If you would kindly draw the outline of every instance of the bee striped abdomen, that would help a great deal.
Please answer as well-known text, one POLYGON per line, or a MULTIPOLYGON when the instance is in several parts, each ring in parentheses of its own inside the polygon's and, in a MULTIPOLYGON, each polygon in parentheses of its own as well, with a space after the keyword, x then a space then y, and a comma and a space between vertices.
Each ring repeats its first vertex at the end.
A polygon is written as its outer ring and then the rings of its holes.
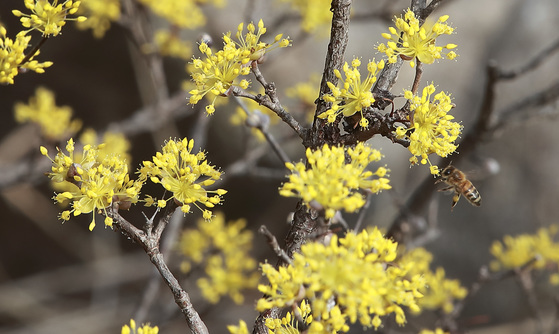
POLYGON ((476 206, 480 206, 481 204, 481 197, 478 191, 472 183, 470 182, 469 188, 464 191, 464 195, 472 205, 476 206))

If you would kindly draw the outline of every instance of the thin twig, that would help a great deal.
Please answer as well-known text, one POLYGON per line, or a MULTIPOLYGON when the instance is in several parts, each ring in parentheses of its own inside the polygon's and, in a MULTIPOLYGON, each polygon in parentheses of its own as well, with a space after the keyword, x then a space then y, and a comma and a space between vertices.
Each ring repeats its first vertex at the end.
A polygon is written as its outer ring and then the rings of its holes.
MULTIPOLYGON (((500 113, 498 118, 488 129, 489 134, 497 133, 514 122, 515 121, 523 121, 529 118, 537 116, 541 116, 541 113, 533 112, 533 108, 542 108, 559 100, 559 81, 556 81, 548 87, 536 93, 521 100, 506 108, 500 113)), ((557 115, 557 109, 555 113, 557 115)))
POLYGON ((444 2, 446 3, 445 0, 432 0, 422 11, 420 16, 424 19, 426 18, 436 9, 444 2))
POLYGON ((247 115, 247 119, 246 124, 252 127, 256 128, 261 132, 276 154, 284 164, 290 161, 289 157, 287 155, 275 138, 268 130, 269 120, 265 118, 266 116, 262 114, 257 114, 254 112, 250 111, 246 105, 238 96, 234 96, 237 103, 245 113, 247 115))
POLYGON ((531 313, 535 323, 536 329, 535 333, 539 334, 543 332, 543 320, 542 315, 538 308, 538 303, 536 295, 534 289, 534 284, 530 270, 521 270, 517 272, 516 277, 527 300, 528 307, 531 313))
MULTIPOLYGON (((143 291, 141 300, 134 314, 133 319, 140 323, 144 321, 151 306, 155 300, 159 293, 161 285, 161 279, 159 274, 156 269, 151 276, 148 283, 143 291)), ((182 225, 183 217, 182 215, 175 212, 172 216, 170 222, 162 239, 161 244, 161 252, 165 259, 169 260, 173 248, 172 246, 176 239, 182 225)), ((146 220, 151 222, 155 218, 146 218, 146 220)), ((155 211, 158 212, 159 208, 155 211)))
POLYGON ((420 59, 416 59, 416 68, 414 80, 412 86, 411 92, 415 95, 416 95, 417 91, 418 90, 422 74, 423 73, 422 64, 419 60, 420 59))
POLYGON ((260 104, 265 106, 277 114, 281 119, 295 131, 300 138, 305 139, 306 131, 294 117, 288 112, 283 107, 278 99, 276 90, 275 85, 273 82, 268 83, 260 71, 256 62, 252 62, 252 66, 251 69, 257 80, 265 89, 266 96, 258 95, 253 99, 260 104))
POLYGON ((284 250, 280 247, 278 242, 274 235, 269 231, 265 225, 263 225, 258 229, 259 233, 266 237, 268 243, 275 254, 287 264, 292 264, 292 260, 291 259, 284 250))
POLYGON ((555 313, 555 317, 553 323, 553 325, 550 331, 550 334, 558 334, 559 332, 559 296, 556 295, 554 298, 555 313))
POLYGON ((365 204, 364 205, 360 210, 358 218, 355 225, 354 230, 357 234, 359 232, 366 216, 371 200, 371 194, 367 192, 365 204))
POLYGON ((42 46, 49 38, 48 36, 43 36, 42 40, 27 54, 19 64, 18 66, 22 66, 33 58, 42 46))
POLYGON ((503 80, 509 80, 525 74, 530 71, 535 70, 539 66, 544 63, 545 60, 549 60, 553 54, 559 50, 559 39, 556 39, 551 45, 544 49, 539 53, 534 56, 527 62, 523 65, 513 70, 509 71, 500 71, 499 78, 503 80))

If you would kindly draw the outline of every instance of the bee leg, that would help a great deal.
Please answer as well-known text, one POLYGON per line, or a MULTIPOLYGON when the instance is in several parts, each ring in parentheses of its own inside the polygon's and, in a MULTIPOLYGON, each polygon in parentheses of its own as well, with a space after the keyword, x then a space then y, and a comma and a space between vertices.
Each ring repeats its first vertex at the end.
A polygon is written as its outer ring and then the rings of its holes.
POLYGON ((460 198, 460 194, 459 192, 455 192, 454 196, 453 197, 453 202, 451 208, 451 212, 459 200, 460 198))
POLYGON ((449 191, 454 189, 454 187, 453 186, 449 186, 444 188, 438 189, 439 192, 449 191))

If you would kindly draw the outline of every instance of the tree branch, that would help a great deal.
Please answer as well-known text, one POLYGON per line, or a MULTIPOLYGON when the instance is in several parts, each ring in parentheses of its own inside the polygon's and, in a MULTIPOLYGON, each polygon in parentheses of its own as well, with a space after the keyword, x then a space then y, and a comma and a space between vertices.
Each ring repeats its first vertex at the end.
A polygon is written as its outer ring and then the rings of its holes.
POLYGON ((146 232, 137 228, 121 216, 118 212, 118 204, 114 203, 107 211, 108 215, 114 220, 113 227, 114 231, 119 231, 125 236, 140 244, 152 262, 159 272, 164 281, 171 291, 174 297, 175 302, 179 307, 185 318, 189 327, 194 334, 209 334, 207 328, 194 308, 190 300, 190 297, 187 292, 183 290, 178 281, 169 269, 159 248, 161 233, 166 225, 177 206, 171 201, 165 215, 159 222, 158 226, 153 226, 153 224, 146 224, 146 232))
MULTIPOLYGON (((348 44, 351 0, 333 0, 331 6, 331 10, 333 14, 330 39, 322 78, 319 97, 323 96, 329 89, 326 83, 329 82, 336 83, 337 79, 334 74, 334 69, 341 70, 344 62, 345 51, 348 44)), ((310 234, 314 231, 317 224, 318 214, 313 210, 309 209, 300 201, 297 206, 291 228, 286 237, 286 245, 285 249, 289 257, 292 258, 294 252, 298 252, 301 246, 308 238, 310 234)), ((317 116, 329 108, 330 104, 319 98, 312 127, 308 133, 298 132, 303 141, 304 148, 313 147, 318 147, 325 143, 337 143, 339 138, 339 132, 335 126, 326 126, 325 121, 317 118, 317 116)), ((265 325, 265 318, 277 318, 280 314, 280 308, 273 308, 261 313, 256 321, 253 334, 264 334, 268 333, 268 329, 265 325)), ((286 264, 280 257, 277 266, 285 265, 286 264)))

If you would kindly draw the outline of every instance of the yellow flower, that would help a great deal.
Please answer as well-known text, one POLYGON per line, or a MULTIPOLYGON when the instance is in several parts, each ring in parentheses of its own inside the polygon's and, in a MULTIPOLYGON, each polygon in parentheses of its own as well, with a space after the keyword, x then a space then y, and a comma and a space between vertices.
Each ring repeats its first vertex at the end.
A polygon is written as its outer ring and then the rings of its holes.
POLYGON ((192 264, 203 264, 207 277, 200 278, 197 283, 204 297, 212 303, 217 303, 222 296, 228 295, 236 304, 241 304, 244 299, 241 290, 253 288, 257 285, 260 275, 257 271, 257 262, 250 255, 252 244, 253 235, 251 231, 245 229, 246 223, 243 219, 226 223, 223 213, 217 213, 210 224, 204 220, 198 220, 197 229, 188 229, 183 232, 179 242, 180 252, 186 257, 181 266, 184 271, 188 271, 192 268, 192 264))
MULTIPOLYGON (((202 1, 196 0, 168 0, 164 1, 156 0, 140 0, 140 2, 150 8, 153 12, 167 20, 172 24, 181 28, 194 29, 204 26, 206 23, 206 18, 199 4, 202 1)), ((221 6, 221 1, 213 1, 215 6, 221 6)))
POLYGON ((284 39, 282 34, 276 35, 273 43, 269 44, 260 41, 261 36, 266 33, 266 29, 264 26, 262 18, 258 23, 258 31, 255 35, 255 27, 252 22, 247 25, 247 33, 243 37, 244 23, 240 23, 237 28, 236 37, 239 42, 237 44, 240 49, 243 50, 243 53, 247 54, 251 61, 258 60, 263 57, 267 50, 270 49, 277 44, 277 47, 284 47, 289 46, 290 42, 288 39, 284 39))
POLYGON ((305 32, 312 33, 316 33, 321 37, 327 37, 329 32, 329 26, 332 20, 332 12, 330 11, 331 1, 329 0, 283 0, 283 2, 289 3, 292 9, 299 13, 301 17, 301 27, 305 32))
MULTIPOLYGON (((495 270, 519 268, 534 260, 533 267, 537 269, 557 268, 559 265, 559 243, 553 240, 559 229, 557 225, 552 225, 549 227, 540 229, 534 234, 524 234, 514 237, 508 235, 503 238, 503 241, 495 241, 490 248, 490 252, 496 258, 490 264, 491 269, 495 270)), ((550 281, 553 285, 559 283, 556 271, 550 277, 550 281)))
MULTIPOLYGON (((410 109, 413 115, 411 120, 412 126, 408 128, 399 127, 396 131, 396 135, 400 138, 406 138, 410 140, 409 150, 414 156, 409 160, 413 163, 419 161, 417 157, 421 157, 421 164, 431 164, 428 155, 434 153, 444 158, 455 151, 458 147, 454 143, 461 133, 462 127, 459 123, 453 121, 454 117, 448 114, 453 107, 450 97, 445 92, 441 92, 433 96, 436 90, 434 85, 432 84, 423 89, 422 97, 415 96, 409 91, 405 91, 405 97, 410 100, 410 109)), ((438 168, 430 168, 431 173, 438 174, 438 168)))
POLYGON ((258 301, 256 308, 260 311, 276 306, 283 307, 293 306, 303 299, 307 299, 312 313, 311 333, 315 329, 322 328, 324 333, 344 332, 349 330, 349 323, 358 323, 364 326, 377 328, 381 323, 380 317, 394 313, 397 324, 404 324, 406 320, 403 308, 405 306, 413 310, 419 310, 418 300, 422 295, 419 291, 425 283, 420 275, 408 275, 407 268, 401 268, 398 264, 388 265, 397 259, 397 244, 383 237, 380 231, 376 228, 370 232, 364 231, 358 234, 350 232, 340 239, 334 234, 329 244, 310 242, 303 245, 300 253, 295 253, 292 264, 276 269, 271 264, 262 264, 262 271, 269 281, 269 285, 259 285, 259 290, 267 296, 258 301))
POLYGON ((131 162, 130 148, 131 144, 130 143, 124 134, 106 131, 100 139, 95 130, 89 128, 84 130, 80 138, 80 142, 84 145, 89 145, 94 146, 103 143, 106 143, 100 147, 99 146, 98 159, 100 161, 111 155, 120 156, 124 160, 131 162))
POLYGON ((145 324, 143 324, 139 327, 136 326, 136 322, 132 319, 130 321, 130 326, 126 325, 123 326, 121 330, 121 334, 158 334, 159 330, 157 326, 152 327, 149 323, 145 324))
POLYGON ((110 155, 99 161, 98 156, 99 148, 88 145, 84 146, 82 159, 78 162, 74 160, 74 142, 71 138, 66 145, 69 156, 57 148, 58 152, 54 160, 49 157, 47 149, 41 146, 41 153, 49 158, 53 163, 52 172, 47 175, 55 182, 68 182, 74 185, 70 190, 59 193, 55 196, 55 200, 60 203, 70 200, 72 209, 63 211, 60 217, 64 220, 69 220, 71 213, 75 216, 82 214, 93 213, 93 218, 89 226, 90 231, 95 227, 95 212, 105 213, 105 226, 111 226, 113 222, 107 215, 106 209, 114 200, 127 205, 137 202, 143 182, 129 180, 127 162, 114 155, 110 155))
POLYGON ((96 38, 102 38, 106 32, 110 28, 111 22, 117 22, 121 15, 120 0, 88 0, 81 3, 78 13, 86 15, 88 19, 86 21, 78 22, 76 26, 80 29, 92 29, 93 35, 96 38))
POLYGON ((419 333, 420 334, 447 334, 450 332, 445 332, 444 330, 440 328, 436 328, 434 331, 426 329, 421 330, 419 333))
POLYGON ((310 76, 309 81, 296 84, 295 86, 291 87, 286 90, 286 96, 293 99, 297 99, 299 101, 300 107, 293 109, 298 110, 302 110, 306 120, 309 124, 313 122, 316 106, 315 102, 319 95, 319 91, 321 76, 315 73, 310 76))
POLYGON ((227 326, 227 328, 230 334, 249 334, 249 333, 246 322, 240 319, 239 326, 231 325, 227 326))
POLYGON ((202 211, 206 220, 211 220, 212 215, 210 210, 202 209, 200 205, 212 208, 221 202, 221 198, 227 191, 220 189, 213 191, 206 190, 204 187, 210 186, 221 177, 221 173, 212 166, 207 163, 205 153, 201 151, 195 155, 191 153, 195 141, 184 138, 183 140, 170 140, 162 147, 162 153, 157 152, 152 161, 143 161, 143 167, 139 170, 140 176, 140 180, 145 180, 148 178, 155 183, 160 183, 165 189, 173 194, 169 199, 174 199, 181 208, 184 213, 189 213, 191 203, 202 211), (211 198, 208 194, 214 194, 211 198))
POLYGON ((337 210, 343 209, 348 212, 355 212, 365 204, 364 196, 358 190, 364 190, 373 193, 377 193, 384 189, 390 189, 389 180, 385 178, 387 169, 383 167, 378 168, 375 172, 365 170, 371 162, 380 160, 382 156, 379 151, 370 148, 360 142, 355 148, 331 147, 325 145, 321 148, 314 151, 307 149, 306 154, 310 169, 306 168, 304 163, 300 162, 296 164, 287 163, 286 167, 292 171, 288 181, 280 188, 280 195, 287 197, 300 197, 309 207, 316 203, 325 209, 325 218, 332 218, 337 210), (351 159, 350 163, 346 163, 345 157, 346 152, 351 159), (376 175, 376 179, 371 178, 376 175))
POLYGON ((362 64, 358 59, 354 59, 350 68, 347 62, 343 65, 343 69, 346 79, 343 81, 341 74, 338 70, 334 70, 335 75, 339 80, 338 87, 330 82, 327 83, 332 93, 324 95, 324 100, 333 104, 331 108, 317 116, 322 119, 327 118, 329 123, 334 123, 338 115, 342 113, 345 118, 351 116, 358 112, 362 115, 359 123, 362 128, 367 128, 369 124, 368 120, 363 115, 363 109, 371 106, 375 101, 371 90, 373 85, 376 81, 376 75, 384 66, 384 60, 377 63, 373 61, 369 62, 367 66, 368 72, 367 76, 363 82, 358 68, 362 64))
MULTIPOLYGON (((207 57, 203 60, 199 59, 193 59, 194 68, 191 75, 196 85, 196 89, 190 91, 189 104, 197 104, 205 95, 211 92, 215 96, 226 96, 230 87, 234 84, 234 80, 241 75, 246 75, 250 73, 250 67, 245 66, 250 60, 247 53, 244 56, 242 50, 237 48, 234 42, 230 40, 224 45, 223 49, 214 54, 211 50, 205 43, 201 43, 199 47, 200 51, 207 57)), ((215 97, 210 106, 214 105, 215 97)))
POLYGON ((268 329, 270 334, 296 334, 300 333, 298 326, 298 319, 302 319, 305 325, 307 326, 311 325, 312 321, 312 311, 310 307, 309 303, 304 300, 300 304, 296 306, 294 310, 287 313, 283 318, 279 319, 267 318, 265 324, 268 329))
POLYGON ((32 36, 26 36, 27 32, 23 31, 18 33, 15 40, 6 37, 7 30, 0 24, 0 84, 13 84, 14 82, 13 78, 19 73, 19 68, 33 71, 37 73, 44 73, 44 68, 50 67, 53 63, 49 61, 40 63, 36 60, 32 59, 39 54, 38 50, 26 63, 22 64, 22 61, 26 58, 25 50, 28 46, 32 36))
MULTIPOLYGON (((259 31, 254 35, 255 29, 254 23, 249 24, 247 28, 248 32, 243 37, 242 32, 244 27, 243 23, 239 24, 236 36, 239 42, 232 41, 229 33, 223 36, 224 45, 223 49, 213 52, 206 43, 201 43, 199 49, 205 56, 205 60, 199 59, 193 59, 193 69, 190 74, 196 85, 196 89, 189 90, 190 95, 189 104, 197 104, 206 94, 210 93, 216 96, 228 96, 230 87, 234 85, 238 86, 243 89, 247 89, 249 85, 249 81, 244 79, 237 83, 234 81, 240 76, 250 74, 250 62, 261 58, 266 52, 274 46, 281 47, 289 46, 289 40, 282 37, 282 34, 276 36, 273 43, 267 44, 260 41, 260 37, 264 34, 266 30, 261 19, 258 25, 259 31)), ((215 99, 205 109, 210 116, 215 110, 214 105, 215 99)))
POLYGON ((422 308, 434 310, 441 310, 448 315, 453 311, 455 301, 464 299, 469 291, 461 285, 459 280, 446 278, 445 270, 441 267, 437 267, 434 272, 430 268, 433 255, 423 248, 417 248, 405 253, 399 261, 399 265, 403 267, 409 268, 409 275, 421 275, 424 279, 426 283, 425 287, 418 290, 424 295, 417 303, 422 308))
POLYGON ((410 65, 414 68, 415 64, 412 60, 416 58, 423 63, 430 64, 444 56, 449 59, 453 59, 458 55, 453 51, 444 54, 443 49, 451 50, 455 48, 456 44, 447 44, 443 46, 438 46, 434 43, 439 36, 444 34, 449 35, 453 33, 454 29, 447 24, 448 15, 441 16, 435 23, 427 21, 420 28, 419 21, 409 8, 403 18, 394 18, 396 28, 392 27, 389 28, 390 33, 383 33, 382 36, 388 40, 387 44, 380 44, 377 48, 379 52, 385 53, 388 57, 389 63, 395 63, 397 55, 406 60, 411 60, 410 65))
POLYGON ((16 16, 21 18, 20 20, 23 26, 30 29, 28 30, 37 30, 43 33, 43 36, 56 36, 60 33, 62 28, 68 20, 75 20, 79 22, 85 21, 87 17, 81 16, 74 18, 70 18, 67 16, 74 14, 78 11, 81 1, 66 0, 60 3, 58 0, 52 0, 53 4, 47 0, 24 0, 25 7, 31 10, 32 14, 25 14, 18 10, 13 10, 12 13, 16 16))
POLYGON ((58 107, 55 102, 55 98, 53 92, 40 86, 35 92, 35 96, 30 98, 28 105, 20 102, 16 103, 14 108, 15 114, 15 118, 18 123, 23 123, 29 121, 36 123, 39 127, 42 135, 46 138, 52 141, 57 141, 66 139, 70 136, 74 135, 81 127, 82 123, 80 120, 72 120, 72 109, 67 106, 58 107))
MULTIPOLYGON (((156 45, 156 49, 161 55, 166 56, 173 57, 186 60, 190 60, 192 53, 192 46, 190 42, 181 40, 178 34, 170 32, 169 30, 159 29, 154 33, 154 41, 156 45)), ((147 47, 143 47, 144 51, 152 51, 147 47)))

